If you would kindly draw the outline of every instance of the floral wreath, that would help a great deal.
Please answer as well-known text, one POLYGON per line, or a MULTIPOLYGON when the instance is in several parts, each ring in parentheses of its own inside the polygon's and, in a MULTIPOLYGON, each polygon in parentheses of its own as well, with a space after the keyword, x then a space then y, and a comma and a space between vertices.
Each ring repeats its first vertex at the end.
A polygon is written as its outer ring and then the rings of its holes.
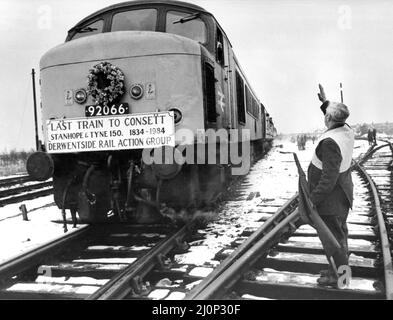
POLYGON ((108 62, 101 62, 89 70, 88 78, 88 82, 87 93, 91 95, 93 99, 96 104, 102 104, 105 106, 111 103, 124 94, 124 74, 121 69, 115 66, 108 62))

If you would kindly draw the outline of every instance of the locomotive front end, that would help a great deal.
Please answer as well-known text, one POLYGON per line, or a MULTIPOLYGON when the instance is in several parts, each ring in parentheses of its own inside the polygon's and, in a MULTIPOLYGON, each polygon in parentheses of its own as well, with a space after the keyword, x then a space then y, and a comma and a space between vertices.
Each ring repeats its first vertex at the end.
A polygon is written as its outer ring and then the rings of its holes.
POLYGON ((35 154, 36 161, 30 161, 29 172, 38 179, 53 172, 54 194, 55 201, 59 208, 77 212, 82 221, 89 222, 106 221, 108 211, 112 211, 120 217, 140 215, 145 220, 153 219, 149 212, 159 211, 159 202, 165 200, 180 204, 189 203, 192 192, 180 195, 176 186, 185 189, 190 188, 190 170, 178 164, 151 165, 143 162, 143 150, 158 150, 166 146, 174 146, 179 143, 176 132, 181 129, 187 129, 193 137, 197 129, 204 128, 201 58, 201 48, 197 42, 180 36, 164 33, 141 31, 121 31, 123 32, 103 33, 67 42, 51 50, 43 56, 40 62, 41 78, 42 119, 46 153, 35 154))
POLYGON ((192 215, 193 209, 216 202, 233 175, 247 174, 252 159, 259 157, 271 144, 271 123, 264 107, 258 100, 236 58, 229 40, 222 28, 212 14, 193 4, 172 0, 137 0, 113 5, 89 15, 69 30, 66 42, 45 54, 40 61, 41 110, 45 148, 28 158, 27 170, 34 179, 45 180, 52 176, 55 201, 65 217, 65 210, 69 209, 75 222, 77 212, 82 221, 91 223, 105 221, 111 211, 120 221, 153 222, 166 221, 165 217, 184 217, 184 208, 192 215))

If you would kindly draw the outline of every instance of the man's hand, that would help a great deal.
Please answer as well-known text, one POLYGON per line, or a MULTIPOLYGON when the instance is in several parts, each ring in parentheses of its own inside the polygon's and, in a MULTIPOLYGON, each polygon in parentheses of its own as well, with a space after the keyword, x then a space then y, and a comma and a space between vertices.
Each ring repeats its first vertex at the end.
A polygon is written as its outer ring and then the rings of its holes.
POLYGON ((326 97, 324 90, 321 84, 319 84, 319 88, 320 92, 318 93, 318 97, 319 99, 322 103, 326 101, 327 100, 326 97))

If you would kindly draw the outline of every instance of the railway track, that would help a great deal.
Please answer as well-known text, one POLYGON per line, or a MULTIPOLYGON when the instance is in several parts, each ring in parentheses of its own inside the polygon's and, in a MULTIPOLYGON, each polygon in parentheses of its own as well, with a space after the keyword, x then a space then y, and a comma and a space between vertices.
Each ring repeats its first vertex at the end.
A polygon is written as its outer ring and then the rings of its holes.
POLYGON ((351 253, 349 263, 352 275, 349 285, 342 289, 318 286, 315 281, 319 276, 318 271, 327 268, 327 261, 321 244, 314 229, 308 226, 300 226, 300 219, 297 209, 297 197, 295 196, 282 207, 264 224, 256 230, 249 230, 249 234, 245 233, 248 239, 226 256, 217 268, 187 295, 187 299, 221 299, 225 298, 240 299, 368 299, 393 299, 393 276, 390 243, 392 232, 392 155, 393 151, 391 143, 375 148, 369 149, 359 162, 365 167, 356 165, 354 174, 355 194, 355 205, 348 218, 349 232, 349 249, 351 253))
POLYGON ((33 182, 27 174, 22 176, 2 179, 0 181, 0 207, 10 204, 33 199, 40 197, 49 195, 53 193, 52 181, 38 182, 33 182))
MULTIPOLYGON (((191 246, 197 244, 205 234, 216 232, 218 227, 188 233, 189 227, 169 233, 164 232, 165 226, 147 227, 111 225, 107 227, 92 226, 82 230, 77 238, 70 234, 56 241, 14 259, 0 266, 0 277, 3 283, 0 289, 0 298, 7 299, 11 298, 44 299, 56 298, 75 299, 118 299, 122 298, 139 299, 158 299, 163 292, 168 291, 168 283, 164 280, 173 281, 168 299, 182 299, 194 283, 202 280, 205 272, 212 268, 201 267, 197 264, 176 262, 174 256, 180 257, 188 246, 181 241, 186 238, 191 246), (160 233, 162 237, 154 240, 144 239, 143 235, 160 233)), ((231 201, 222 208, 225 217, 221 217, 216 226, 221 226, 226 232, 234 223, 235 219, 243 216, 244 202, 251 202, 253 197, 260 197, 254 193, 248 194, 247 189, 252 183, 245 179, 230 196, 231 201)), ((281 199, 274 203, 269 202, 269 208, 274 210, 285 201, 281 199)), ((264 214, 260 222, 252 220, 251 224, 262 224, 272 213, 264 214)), ((261 218, 260 214, 255 217, 261 218)))
MULTIPOLYGON (((286 195, 274 199, 262 199, 254 192, 248 193, 252 184, 258 184, 261 179, 251 173, 251 178, 247 177, 237 186, 235 191, 220 210, 222 215, 218 221, 209 228, 195 231, 191 224, 179 229, 160 226, 138 226, 126 225, 92 226, 84 228, 53 242, 12 260, 0 266, 0 299, 33 299, 154 299, 201 299, 240 297, 247 298, 246 294, 241 294, 242 286, 256 280, 255 272, 244 266, 234 270, 235 262, 247 260, 246 265, 260 263, 264 254, 270 260, 275 253, 298 254, 302 249, 301 240, 311 244, 307 254, 321 256, 322 248, 312 241, 317 236, 308 230, 298 229, 297 196, 289 197, 290 189, 280 188, 286 195), (220 264, 202 263, 204 251, 202 247, 200 256, 196 255, 197 262, 182 261, 183 252, 194 250, 206 235, 218 233, 220 228, 231 234, 230 228, 235 224, 235 229, 242 230, 227 239, 214 238, 209 241, 218 242, 222 248, 211 258, 220 264), (256 211, 252 221, 243 219, 247 211, 256 211), (295 232, 298 242, 290 238, 284 243, 277 245, 281 240, 289 237, 295 232), (224 276, 228 276, 229 282, 224 281, 224 288, 216 283, 224 276), (215 293, 204 296, 213 287, 215 293), (248 274, 248 281, 243 278, 244 273, 248 274), (261 226, 255 231, 255 225, 261 226)), ((378 260, 377 246, 370 244, 369 252, 365 254, 368 259, 378 260)), ((368 230, 367 240, 376 241, 376 235, 368 230)), ((315 269, 324 263, 320 261, 311 264, 315 269)), ((331 292, 331 297, 337 298, 337 290, 331 292)), ((380 289, 374 297, 383 297, 380 289)), ((365 253, 368 249, 355 242, 359 246, 365 253)), ((372 156, 371 148, 364 156, 372 156)), ((260 173, 261 167, 257 167, 253 171, 260 173)), ((271 165, 267 164, 265 170, 271 170, 271 165)), ((282 269, 274 274, 282 275, 282 269)), ((365 298, 363 292, 357 294, 365 298)), ((359 268, 362 272, 369 269, 359 268)))
POLYGON ((129 298, 136 294, 141 294, 144 290, 141 279, 154 268, 165 268, 165 256, 172 252, 179 252, 187 249, 184 239, 192 230, 191 223, 179 228, 157 225, 142 226, 118 224, 113 223, 105 226, 86 226, 41 246, 23 255, 10 260, 0 266, 0 299, 112 299, 129 298))
POLYGON ((0 179, 0 188, 11 186, 16 185, 14 184, 19 184, 24 182, 31 181, 30 177, 27 175, 23 175, 14 177, 8 178, 6 178, 0 179))

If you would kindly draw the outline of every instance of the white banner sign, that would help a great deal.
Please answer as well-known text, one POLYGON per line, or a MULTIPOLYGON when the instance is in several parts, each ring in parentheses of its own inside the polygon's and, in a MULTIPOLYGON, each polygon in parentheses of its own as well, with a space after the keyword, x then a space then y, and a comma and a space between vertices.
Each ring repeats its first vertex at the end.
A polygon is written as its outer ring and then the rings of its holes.
POLYGON ((167 111, 165 112, 143 113, 114 116, 83 118, 47 120, 46 124, 47 128, 47 139, 46 148, 48 153, 63 153, 93 151, 120 150, 148 148, 160 147, 166 145, 175 147, 175 135, 174 116, 173 111, 167 111))

